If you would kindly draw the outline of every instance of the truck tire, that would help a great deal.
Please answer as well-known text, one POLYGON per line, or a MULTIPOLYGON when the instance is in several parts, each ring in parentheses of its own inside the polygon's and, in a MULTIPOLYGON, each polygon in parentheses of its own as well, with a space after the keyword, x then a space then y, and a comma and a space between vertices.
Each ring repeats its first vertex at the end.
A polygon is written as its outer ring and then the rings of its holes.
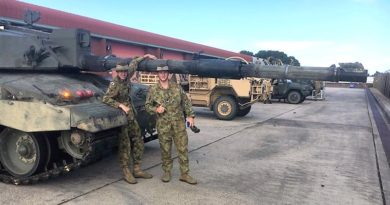
POLYGON ((297 104, 301 103, 303 97, 302 97, 301 93, 300 93, 297 91, 293 91, 295 90, 291 91, 290 91, 287 96, 287 101, 291 104, 297 104))
POLYGON ((250 112, 251 108, 251 106, 250 106, 246 108, 241 110, 238 110, 237 115, 237 116, 241 117, 245 116, 250 112))
POLYGON ((219 97, 218 97, 213 106, 213 111, 216 117, 221 120, 230 120, 234 119, 237 113, 237 104, 233 97, 227 96, 221 96, 219 97))

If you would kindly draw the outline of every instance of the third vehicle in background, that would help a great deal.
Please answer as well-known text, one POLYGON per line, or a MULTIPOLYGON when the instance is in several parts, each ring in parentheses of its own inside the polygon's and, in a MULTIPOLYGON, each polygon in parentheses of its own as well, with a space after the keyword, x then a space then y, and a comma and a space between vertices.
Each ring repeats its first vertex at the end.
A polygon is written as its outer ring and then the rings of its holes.
POLYGON ((303 102, 306 98, 306 97, 311 96, 314 89, 313 83, 309 80, 299 80, 279 79, 274 79, 272 83, 273 84, 273 88, 272 99, 282 99, 287 100, 288 103, 293 104, 298 104, 303 102))

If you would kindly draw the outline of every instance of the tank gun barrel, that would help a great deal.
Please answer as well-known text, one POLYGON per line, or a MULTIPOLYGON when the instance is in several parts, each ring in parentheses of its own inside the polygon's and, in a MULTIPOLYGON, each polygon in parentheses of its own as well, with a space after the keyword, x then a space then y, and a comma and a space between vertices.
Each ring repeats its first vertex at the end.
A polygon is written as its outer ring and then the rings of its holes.
POLYGON ((338 81, 361 82, 366 82, 367 74, 367 70, 346 70, 341 68, 331 67, 307 67, 284 65, 280 66, 274 65, 244 64, 238 61, 234 61, 217 59, 202 59, 198 60, 190 60, 186 61, 170 60, 146 60, 140 63, 138 70, 141 71, 147 71, 151 72, 156 71, 156 67, 160 65, 168 65, 171 73, 190 74, 206 77, 223 78, 237 79, 245 77, 273 78, 296 79, 321 80, 324 81, 338 81))

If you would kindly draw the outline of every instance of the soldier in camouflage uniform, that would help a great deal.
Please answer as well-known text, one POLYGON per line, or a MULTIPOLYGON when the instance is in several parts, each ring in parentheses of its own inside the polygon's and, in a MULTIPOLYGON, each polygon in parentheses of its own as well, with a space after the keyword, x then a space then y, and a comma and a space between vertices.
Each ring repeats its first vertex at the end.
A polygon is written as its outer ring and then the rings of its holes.
POLYGON ((273 87, 270 78, 269 80, 265 79, 263 79, 262 84, 262 90, 263 100, 264 104, 268 103, 272 104, 271 98, 272 98, 273 87))
POLYGON ((315 96, 315 98, 319 97, 320 99, 321 95, 322 85, 321 86, 322 82, 323 81, 314 81, 315 96))
POLYGON ((150 174, 141 170, 141 160, 144 149, 144 143, 141 135, 141 131, 135 117, 135 114, 130 97, 131 86, 130 81, 130 77, 135 71, 139 63, 146 58, 150 58, 155 59, 155 57, 149 54, 144 55, 146 56, 135 58, 132 60, 129 66, 125 65, 126 66, 119 65, 115 68, 117 75, 110 84, 110 85, 103 98, 103 103, 107 104, 113 107, 120 109, 126 113, 128 122, 127 126, 123 126, 119 135, 119 155, 120 165, 123 170, 124 178, 128 183, 133 184, 137 183, 136 178, 143 178, 148 179, 154 177, 150 174), (129 170, 129 165, 132 157, 134 165, 133 173, 129 170))
POLYGON ((181 181, 191 184, 197 184, 197 181, 189 175, 188 144, 188 136, 186 130, 184 115, 188 117, 186 119, 190 127, 194 126, 194 113, 192 110, 191 103, 187 96, 181 87, 177 84, 168 80, 168 66, 162 66, 157 67, 159 83, 155 84, 150 87, 145 105, 147 111, 152 114, 156 114, 157 118, 157 122, 156 122, 162 158, 162 168, 164 173, 161 179, 164 182, 169 182, 171 179, 171 170, 173 165, 173 161, 171 155, 172 139, 175 144, 179 160, 181 174, 180 181, 181 181))

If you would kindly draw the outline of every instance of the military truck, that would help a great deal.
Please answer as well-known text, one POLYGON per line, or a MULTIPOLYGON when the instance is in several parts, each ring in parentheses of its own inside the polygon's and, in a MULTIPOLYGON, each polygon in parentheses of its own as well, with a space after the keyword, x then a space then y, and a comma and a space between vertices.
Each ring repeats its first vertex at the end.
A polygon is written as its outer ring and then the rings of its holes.
POLYGON ((253 79, 241 79, 237 80, 231 79, 207 78, 190 75, 189 80, 189 88, 188 92, 190 96, 191 101, 194 106, 205 107, 210 108, 218 119, 225 120, 231 120, 238 116, 245 116, 250 112, 252 104, 261 100, 261 82, 253 79))
MULTIPOLYGON (((251 78, 241 79, 226 79, 202 77, 195 75, 189 75, 184 78, 174 74, 171 80, 175 81, 183 87, 191 101, 193 106, 200 107, 208 107, 219 120, 231 120, 238 116, 245 116, 251 111, 251 105, 261 100, 262 98, 262 89, 261 80, 256 80, 251 78)), ((140 83, 148 85, 157 83, 157 75, 152 73, 140 73, 140 83)))
MULTIPOLYGON (((42 28, 33 25, 32 21, 39 19, 36 13, 32 12, 26 15, 26 23, 0 17, 0 155, 0 181, 16 184, 28 184, 54 177, 100 158, 115 147, 119 128, 127 123, 126 115, 121 111, 101 103, 102 96, 108 85, 109 81, 93 72, 107 71, 119 63, 128 64, 132 58, 122 59, 112 56, 96 56, 91 53, 91 36, 89 31, 81 29, 54 29, 42 28)), ((138 71, 155 72, 158 65, 164 64, 169 66, 172 73, 190 74, 202 77, 233 79, 240 79, 248 77, 254 77, 322 80, 333 81, 343 80, 353 82, 366 82, 367 71, 347 71, 337 68, 326 68, 287 66, 269 66, 246 64, 236 61, 213 59, 205 59, 186 61, 164 60, 143 60, 138 67, 138 71)), ((146 111, 142 109, 146 94, 146 89, 134 84, 132 98, 141 100, 134 103, 137 108, 139 116, 147 116, 146 111)), ((153 131, 153 116, 138 124, 144 128, 144 133, 149 133, 152 139, 156 136, 153 131)))
POLYGON ((306 98, 306 97, 311 96, 314 89, 313 85, 312 84, 309 80, 301 80, 279 79, 274 79, 273 82, 273 89, 272 98, 275 99, 282 99, 287 100, 288 103, 293 104, 298 104, 303 102, 306 98))
MULTIPOLYGON (((249 78, 235 79, 215 78, 203 77, 196 75, 187 75, 185 76, 176 74, 171 76, 173 81, 179 84, 187 94, 191 101, 193 106, 200 107, 206 107, 210 109, 219 120, 232 120, 237 116, 241 117, 246 115, 250 112, 252 104, 263 100, 264 85, 262 84, 263 78, 249 78)), ((140 83, 148 85, 157 83, 157 75, 153 73, 141 73, 139 79, 140 83)), ((225 60, 238 60, 246 64, 250 64, 245 60, 238 57, 230 57, 225 60)))

